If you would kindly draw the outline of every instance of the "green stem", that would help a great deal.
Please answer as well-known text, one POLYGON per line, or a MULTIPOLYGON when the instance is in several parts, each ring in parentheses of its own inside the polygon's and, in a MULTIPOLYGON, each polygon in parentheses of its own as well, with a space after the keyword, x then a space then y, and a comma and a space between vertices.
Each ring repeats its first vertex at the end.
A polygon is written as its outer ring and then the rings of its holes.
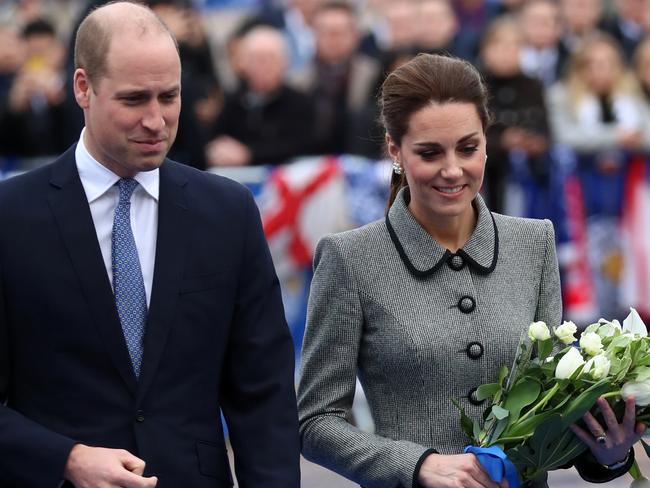
POLYGON ((535 413, 539 409, 543 407, 555 394, 559 389, 559 385, 557 382, 536 405, 516 421, 513 425, 517 425, 535 413))
POLYGON ((636 460, 635 460, 633 464, 628 472, 632 477, 635 480, 642 478, 642 474, 636 460))
POLYGON ((606 393, 600 396, 603 398, 607 398, 612 397, 619 396, 621 395, 621 391, 619 389, 618 391, 614 391, 606 393))

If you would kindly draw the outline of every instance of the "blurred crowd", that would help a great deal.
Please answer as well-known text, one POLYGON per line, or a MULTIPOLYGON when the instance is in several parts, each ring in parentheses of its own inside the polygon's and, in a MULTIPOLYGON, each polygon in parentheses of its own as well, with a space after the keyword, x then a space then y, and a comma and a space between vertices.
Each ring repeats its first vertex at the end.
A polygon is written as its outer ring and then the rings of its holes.
MULTIPOLYGON (((286 163, 301 155, 351 154, 379 160, 383 155, 383 133, 378 129, 376 95, 389 70, 420 52, 447 53, 468 59, 481 70, 490 88, 495 122, 488 135, 488 167, 485 188, 492 210, 503 210, 503 197, 513 158, 524 161, 531 175, 543 179, 548 175, 549 150, 559 143, 590 157, 592 168, 605 175, 616 173, 630 153, 644 154, 650 146, 650 0, 287 0, 283 1, 148 0, 178 38, 183 67, 183 105, 179 133, 170 157, 198 168, 286 163)), ((99 3, 76 0, 0 0, 0 166, 29 158, 48 157, 60 153, 77 139, 83 124, 82 115, 73 98, 70 83, 73 67, 71 34, 82 16, 99 3)))

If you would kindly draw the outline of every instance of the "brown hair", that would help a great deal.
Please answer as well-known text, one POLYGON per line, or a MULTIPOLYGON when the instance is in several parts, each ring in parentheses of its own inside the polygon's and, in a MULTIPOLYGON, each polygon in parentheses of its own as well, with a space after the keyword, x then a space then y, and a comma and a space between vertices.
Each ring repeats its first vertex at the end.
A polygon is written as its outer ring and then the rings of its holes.
POLYGON ((164 23, 151 9, 136 1, 120 0, 107 3, 93 10, 80 24, 76 34, 74 49, 74 61, 75 69, 83 68, 91 83, 96 83, 106 74, 107 66, 107 56, 112 38, 117 28, 125 26, 124 19, 116 20, 107 16, 103 10, 115 4, 130 4, 139 8, 142 13, 137 13, 126 21, 130 28, 135 27, 139 30, 141 35, 145 35, 153 29, 157 29, 162 33, 167 33, 173 41, 178 52, 178 45, 174 35, 164 23))
MULTIPOLYGON (((426 54, 420 54, 388 75, 382 86, 380 98, 381 121, 387 133, 395 144, 399 146, 408 129, 410 118, 416 112, 431 103, 448 103, 453 102, 470 103, 475 106, 484 131, 486 131, 491 119, 488 107, 488 91, 478 71, 467 61, 449 56, 426 54)), ((407 184, 405 175, 393 173, 388 206, 392 205, 398 191, 407 184)))

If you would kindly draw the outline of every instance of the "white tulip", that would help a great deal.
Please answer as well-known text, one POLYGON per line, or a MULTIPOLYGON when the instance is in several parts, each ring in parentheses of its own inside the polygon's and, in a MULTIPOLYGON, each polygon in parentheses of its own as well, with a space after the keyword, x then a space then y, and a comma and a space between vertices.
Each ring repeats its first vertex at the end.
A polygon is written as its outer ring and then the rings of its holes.
POLYGON ((586 332, 581 335, 580 342, 580 348, 586 353, 591 356, 595 356, 601 353, 603 349, 601 338, 597 333, 593 332, 586 332))
POLYGON ((618 331, 619 335, 622 331, 621 325, 617 319, 610 321, 601 318, 599 321, 599 327, 597 331, 596 331, 601 338, 605 338, 614 336, 618 331))
POLYGON ((571 344, 577 340, 574 335, 577 331, 577 325, 571 321, 564 321, 559 327, 555 328, 554 333, 557 338, 564 344, 571 344))
POLYGON ((609 359, 603 354, 599 354, 589 359, 586 363, 583 369, 583 372, 588 372, 591 378, 595 380, 599 380, 605 378, 609 373, 611 367, 611 363, 609 359))
POLYGON ((622 330, 625 334, 625 332, 637 335, 641 337, 646 337, 648 334, 647 329, 644 323, 640 317, 638 313, 634 308, 630 307, 630 312, 623 322, 622 330))
POLYGON ((567 379, 580 367, 586 363, 577 348, 571 347, 564 355, 557 364, 555 372, 555 377, 558 379, 567 379))
POLYGON ((624 399, 630 396, 635 396, 636 406, 643 406, 650 405, 650 379, 638 382, 629 382, 625 383, 621 389, 621 395, 624 399))
POLYGON ((546 340, 550 338, 550 332, 548 327, 545 322, 541 321, 530 323, 528 331, 528 335, 530 339, 534 341, 537 340, 542 341, 546 340))

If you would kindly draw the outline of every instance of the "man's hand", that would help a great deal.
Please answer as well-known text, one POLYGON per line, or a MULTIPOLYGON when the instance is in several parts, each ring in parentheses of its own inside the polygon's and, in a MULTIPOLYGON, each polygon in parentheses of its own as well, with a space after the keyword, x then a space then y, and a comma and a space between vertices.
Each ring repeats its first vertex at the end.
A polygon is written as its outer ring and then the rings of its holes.
POLYGON ((73 483, 76 488, 154 488, 158 482, 156 477, 143 477, 145 462, 125 450, 91 447, 76 443, 69 455, 64 472, 65 479, 73 483))

